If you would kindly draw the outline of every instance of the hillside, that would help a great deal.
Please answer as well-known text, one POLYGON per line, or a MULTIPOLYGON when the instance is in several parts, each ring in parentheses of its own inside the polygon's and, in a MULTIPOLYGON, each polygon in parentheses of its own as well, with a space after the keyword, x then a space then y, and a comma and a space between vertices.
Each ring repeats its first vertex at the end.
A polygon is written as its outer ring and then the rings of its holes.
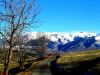
POLYGON ((68 75, 72 74, 70 75, 75 75, 73 74, 77 75, 75 74, 80 75, 100 75, 100 50, 94 50, 90 51, 78 52, 73 53, 72 52, 70 53, 66 53, 62 54, 58 60, 57 59, 57 64, 61 65, 60 66, 60 70, 61 69, 65 72, 70 74, 68 75))
POLYGON ((100 50, 93 50, 89 51, 75 52, 65 53, 61 55, 57 62, 59 64, 69 64, 75 62, 73 63, 77 62, 81 62, 93 60, 97 58, 100 58, 100 50))

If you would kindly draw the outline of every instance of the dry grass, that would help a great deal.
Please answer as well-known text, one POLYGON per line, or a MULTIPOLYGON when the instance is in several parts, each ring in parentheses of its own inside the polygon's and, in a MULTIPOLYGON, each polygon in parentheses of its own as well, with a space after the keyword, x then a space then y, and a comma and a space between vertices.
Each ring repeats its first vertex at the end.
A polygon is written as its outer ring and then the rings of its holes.
POLYGON ((88 61, 93 60, 97 58, 100 58, 100 50, 91 50, 91 51, 77 52, 69 53, 65 53, 61 55, 61 56, 57 61, 58 64, 70 64, 80 62, 88 61))

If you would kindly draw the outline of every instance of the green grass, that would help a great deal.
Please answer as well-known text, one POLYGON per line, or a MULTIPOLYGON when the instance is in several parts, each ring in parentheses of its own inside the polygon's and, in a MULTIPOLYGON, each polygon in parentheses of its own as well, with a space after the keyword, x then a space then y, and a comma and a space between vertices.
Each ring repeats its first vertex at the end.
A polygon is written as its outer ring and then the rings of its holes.
POLYGON ((75 64, 79 62, 83 62, 93 60, 97 58, 100 58, 100 50, 91 50, 91 51, 77 52, 65 53, 61 55, 61 56, 57 61, 58 64, 64 65, 75 64))
MULTIPOLYGON (((12 69, 20 65, 17 63, 11 63, 10 69, 12 69)), ((2 64, 0 64, 0 72, 3 72, 4 70, 4 65, 2 64)))
POLYGON ((11 65, 10 69, 12 69, 19 66, 19 63, 11 63, 11 65))
POLYGON ((3 72, 4 68, 4 65, 2 64, 0 64, 0 72, 3 72))

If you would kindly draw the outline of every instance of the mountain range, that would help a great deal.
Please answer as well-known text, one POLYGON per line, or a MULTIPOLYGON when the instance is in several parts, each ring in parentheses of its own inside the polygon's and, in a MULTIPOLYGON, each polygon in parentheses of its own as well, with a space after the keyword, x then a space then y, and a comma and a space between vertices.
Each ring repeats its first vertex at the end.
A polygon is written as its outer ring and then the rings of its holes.
MULTIPOLYGON (((48 50, 50 51, 54 51, 52 50, 57 51, 65 51, 63 52, 68 51, 74 51, 87 50, 96 49, 100 49, 100 33, 86 32, 81 32, 69 33, 65 32, 61 33, 55 32, 49 33, 51 32, 45 32, 44 31, 43 36, 47 37, 50 41, 48 44, 48 50)), ((32 33, 28 33, 27 36, 28 40, 32 39, 36 39, 36 36, 37 32, 30 32, 32 33)))

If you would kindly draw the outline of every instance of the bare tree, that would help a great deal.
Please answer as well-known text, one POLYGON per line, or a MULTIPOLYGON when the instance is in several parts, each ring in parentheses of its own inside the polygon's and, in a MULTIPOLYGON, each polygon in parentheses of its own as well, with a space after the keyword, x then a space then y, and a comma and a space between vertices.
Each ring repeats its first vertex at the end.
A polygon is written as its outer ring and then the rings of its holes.
POLYGON ((16 40, 15 38, 19 36, 23 31, 32 26, 35 27, 34 25, 37 21, 36 18, 39 13, 38 7, 36 5, 35 0, 0 0, 0 33, 3 38, 3 40, 4 38, 7 44, 6 45, 8 48, 8 54, 7 52, 5 61, 4 65, 5 63, 4 67, 5 65, 4 70, 4 75, 8 75, 9 70, 12 57, 12 53, 13 53, 12 51, 14 46, 16 46, 16 40))
POLYGON ((47 50, 47 46, 50 40, 48 38, 43 32, 39 32, 38 34, 37 32, 37 40, 40 47, 40 50, 39 50, 41 57, 45 58, 44 57, 44 55, 46 48, 47 50))
POLYGON ((16 41, 15 51, 16 49, 17 51, 18 56, 17 56, 19 64, 21 70, 24 70, 25 69, 24 64, 25 60, 27 56, 26 49, 26 47, 24 39, 22 35, 19 35, 16 41))

